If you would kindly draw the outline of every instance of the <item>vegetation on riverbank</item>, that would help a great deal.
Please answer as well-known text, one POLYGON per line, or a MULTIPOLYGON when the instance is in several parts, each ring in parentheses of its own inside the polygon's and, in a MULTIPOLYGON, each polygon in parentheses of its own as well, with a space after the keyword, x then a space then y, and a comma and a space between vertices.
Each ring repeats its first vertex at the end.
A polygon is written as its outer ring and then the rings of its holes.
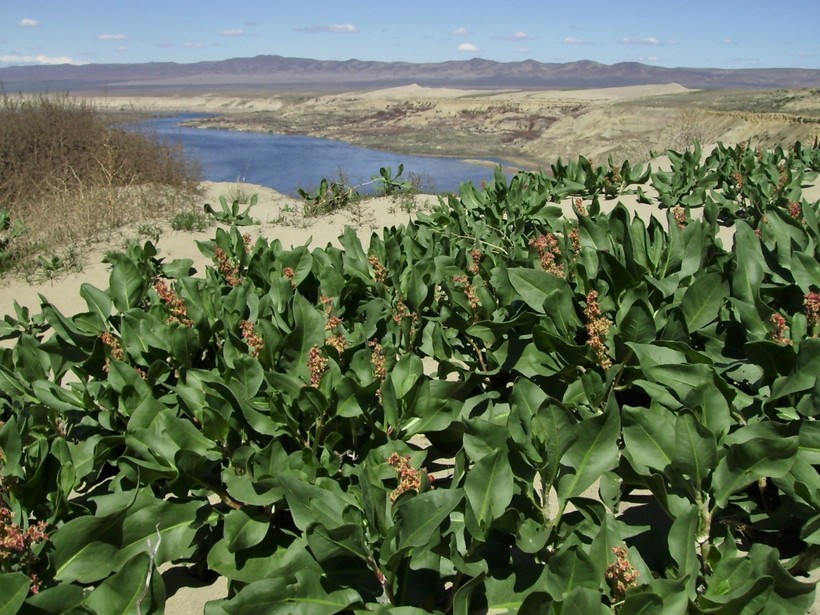
POLYGON ((34 255, 63 258, 71 247, 113 228, 162 215, 166 218, 188 205, 200 179, 197 166, 183 158, 181 150, 160 142, 149 135, 117 128, 111 119, 88 102, 58 95, 15 97, 4 95, 0 100, 0 271, 29 266, 34 255))

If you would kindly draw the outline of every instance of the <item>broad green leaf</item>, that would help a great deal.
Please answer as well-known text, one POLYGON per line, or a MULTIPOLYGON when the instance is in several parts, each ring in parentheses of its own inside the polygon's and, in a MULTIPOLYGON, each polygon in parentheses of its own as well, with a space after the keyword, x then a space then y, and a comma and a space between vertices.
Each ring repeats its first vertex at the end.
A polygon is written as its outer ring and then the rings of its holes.
POLYGON ((787 474, 795 462, 799 448, 799 441, 797 436, 786 438, 756 438, 731 446, 716 467, 712 482, 716 503, 722 507, 726 506, 731 495, 740 489, 764 477, 777 479, 787 474))
POLYGON ((403 399, 416 383, 419 378, 423 376, 423 366, 420 358, 414 354, 409 353, 402 356, 387 376, 392 381, 397 399, 403 399))
POLYGON ((31 611, 37 613, 37 615, 62 615, 66 613, 75 613, 75 608, 82 603, 86 596, 86 594, 81 586, 73 584, 59 584, 46 589, 41 589, 38 594, 29 596, 26 602, 27 607, 31 607, 31 611))
POLYGON ((300 538, 293 540, 286 546, 281 535, 270 534, 265 540, 254 548, 236 553, 232 553, 227 550, 227 544, 224 539, 219 541, 207 552, 207 563, 209 568, 232 581, 243 583, 250 583, 260 579, 267 579, 290 575, 295 570, 316 568, 316 562, 309 552, 306 540, 300 538))
POLYGON ((656 339, 656 326, 651 307, 646 301, 641 300, 633 303, 623 316, 619 316, 616 323, 618 328, 618 333, 622 336, 625 341, 643 343, 647 343, 656 339))
POLYGON ((111 313, 113 303, 108 293, 93 286, 87 283, 83 283, 80 287, 79 292, 85 301, 88 307, 89 313, 93 314, 101 328, 105 326, 111 313))
POLYGON ((113 562, 119 551, 119 537, 125 511, 104 517, 82 516, 70 521, 58 529, 50 538, 55 549, 53 560, 55 568, 55 579, 65 582, 77 581, 81 583, 91 583, 107 577, 113 570, 113 562))
POLYGON ((600 591, 589 587, 576 587, 565 596, 561 610, 562 615, 608 615, 612 612, 601 601, 600 591))
POLYGON ((670 611, 665 611, 663 599, 658 595, 654 593, 644 592, 640 593, 630 592, 626 597, 619 610, 619 615, 669 615, 670 611))
POLYGON ((690 598, 695 598, 695 584, 700 568, 700 561, 698 557, 698 536, 700 519, 697 507, 692 505, 686 513, 677 517, 674 521, 669 532, 668 541, 670 555, 677 565, 677 578, 688 577, 687 592, 690 598))
POLYGON ((814 421, 807 421, 800 424, 799 437, 799 454, 804 460, 813 465, 820 465, 820 422, 814 421))
POLYGON ((620 417, 618 411, 606 410, 604 414, 587 419, 575 426, 577 438, 562 457, 560 476, 557 487, 557 492, 560 499, 564 501, 581 494, 589 487, 605 472, 612 469, 617 465, 619 457, 620 417))
POLYGON ((565 280, 547 272, 523 268, 510 268, 507 272, 512 286, 522 299, 530 308, 539 313, 548 315, 558 332, 565 335, 572 335, 576 327, 580 324, 574 310, 572 291, 565 280))
POLYGON ((744 221, 738 221, 735 226, 735 236, 736 270, 732 280, 732 292, 734 296, 749 303, 754 303, 759 291, 760 284, 764 276, 766 267, 760 246, 760 240, 755 234, 752 228, 744 221))
POLYGON ((650 469, 663 471, 670 465, 675 445, 675 417, 671 412, 661 407, 653 406, 646 408, 636 408, 624 406, 622 410, 624 449, 624 454, 639 474, 649 473, 650 469))
POLYGON ((576 588, 583 588, 599 590, 602 580, 602 576, 586 553, 579 547, 573 546, 551 557, 548 563, 548 571, 545 581, 544 587, 553 599, 557 601, 565 601, 576 588))
POLYGON ((271 525, 271 518, 251 508, 232 510, 224 517, 224 537, 229 552, 235 552, 250 548, 260 543, 265 537, 271 525))
POLYGON ((574 427, 575 421, 570 412, 563 405, 556 402, 547 404, 533 419, 532 428, 542 459, 540 470, 542 480, 547 489, 553 484, 559 472, 561 461, 566 451, 577 439, 579 434, 574 427))
POLYGON ((342 491, 341 486, 334 481, 328 480, 312 484, 295 475, 282 472, 277 478, 282 486, 295 525, 303 532, 316 522, 327 528, 335 528, 345 523, 343 515, 348 507, 355 506, 355 502, 350 495, 342 491))
POLYGON ((685 291, 681 304, 681 309, 688 329, 690 333, 697 331, 715 320, 719 318, 719 310, 725 299, 729 294, 729 286, 723 279, 723 275, 716 273, 708 273, 696 279, 685 291))
POLYGON ((492 453, 483 457, 468 471, 464 485, 464 489, 471 513, 477 524, 479 533, 485 534, 493 521, 501 516, 509 505, 513 495, 514 477, 506 449, 497 449, 492 453))
POLYGON ((801 341, 795 366, 789 375, 777 379, 772 386, 772 398, 777 399, 809 389, 814 387, 820 376, 820 338, 808 338, 801 341))
POLYGON ((399 548, 404 549, 416 547, 423 547, 427 545, 434 533, 437 533, 442 522, 449 517, 455 508, 464 497, 464 491, 460 489, 435 489, 400 501, 396 506, 395 513, 398 517, 399 531, 399 548))
POLYGON ((147 284, 136 265, 129 258, 121 258, 115 264, 109 278, 109 283, 111 298, 115 307, 121 312, 125 312, 138 304, 144 294, 147 284))
POLYGON ((521 565, 499 571, 499 574, 488 576, 481 574, 478 578, 483 578, 483 587, 479 586, 474 592, 473 609, 469 611, 470 615, 477 612, 513 615, 536 615, 549 612, 550 601, 544 590, 545 568, 521 565))
POLYGON ((129 615, 136 612, 148 614, 164 612, 165 596, 165 587, 160 574, 154 567, 148 553, 139 553, 123 565, 118 572, 104 581, 86 599, 85 604, 99 613, 129 615))
POLYGON ((254 582, 246 586, 232 598, 219 604, 224 612, 233 615, 332 615, 344 611, 362 599, 354 589, 325 589, 319 574, 311 570, 296 570, 291 577, 279 576, 254 582))
POLYGON ((319 563, 329 562, 338 558, 356 558, 361 563, 367 562, 369 558, 361 525, 353 524, 347 524, 331 529, 326 528, 320 524, 314 524, 308 530, 306 534, 307 541, 313 555, 319 563))
POLYGON ((717 446, 715 436, 692 414, 687 412, 679 415, 675 423, 675 441, 672 458, 675 470, 689 477, 693 482, 695 492, 700 491, 704 481, 714 468, 717 461, 717 446))
POLYGON ((0 615, 13 615, 19 612, 20 608, 25 601, 28 593, 31 581, 27 575, 16 572, 8 572, 6 573, 0 573, 0 615))

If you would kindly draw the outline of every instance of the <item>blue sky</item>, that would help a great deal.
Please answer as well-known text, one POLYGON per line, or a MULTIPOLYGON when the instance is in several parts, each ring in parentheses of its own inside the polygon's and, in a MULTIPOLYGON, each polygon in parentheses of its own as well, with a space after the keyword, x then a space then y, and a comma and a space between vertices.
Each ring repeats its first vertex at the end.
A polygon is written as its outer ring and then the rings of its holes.
POLYGON ((401 2, 362 0, 247 0, 198 0, 192 3, 173 0, 28 0, 24 2, 1 0, 5 6, 0 15, 0 65, 75 63, 192 62, 269 54, 327 60, 364 60, 437 62, 477 57, 504 62, 532 59, 543 62, 563 62, 587 59, 609 64, 628 60, 663 66, 738 68, 790 67, 820 68, 820 0, 731 0, 649 1, 585 0, 500 1, 408 0, 401 2))

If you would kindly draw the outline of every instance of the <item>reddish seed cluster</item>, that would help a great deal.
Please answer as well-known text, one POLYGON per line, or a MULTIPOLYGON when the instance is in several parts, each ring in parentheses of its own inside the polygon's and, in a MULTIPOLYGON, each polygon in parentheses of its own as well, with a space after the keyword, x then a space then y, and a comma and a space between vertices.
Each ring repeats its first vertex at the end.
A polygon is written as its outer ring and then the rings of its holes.
POLYGON ((282 271, 283 276, 290 281, 292 287, 295 288, 296 286, 295 278, 296 276, 295 270, 291 267, 284 267, 282 271))
POLYGON ((582 217, 588 217, 588 213, 583 204, 583 199, 580 197, 576 197, 574 200, 574 210, 577 216, 582 217))
POLYGON ((309 352, 308 361, 308 366, 310 373, 310 377, 311 387, 318 388, 323 374, 326 372, 329 360, 321 355, 321 349, 317 346, 313 346, 309 352))
POLYGON ((742 190, 742 189, 744 185, 744 180, 742 175, 739 171, 735 171, 732 176, 738 190, 742 190))
POLYGON ((258 358, 264 344, 262 338, 255 331, 254 324, 246 320, 242 320, 240 323, 240 328, 243 338, 249 349, 249 355, 254 358, 258 358))
POLYGON ((374 278, 378 283, 384 283, 387 278, 387 269, 375 255, 368 256, 368 262, 373 270, 374 278))
MULTIPOLYGON (((813 329, 820 325, 820 293, 816 292, 809 292, 804 299, 804 304, 805 312, 809 327, 813 329)), ((813 335, 817 335, 819 333, 814 331, 813 335)))
POLYGON ((335 334, 330 336, 326 339, 325 344, 335 349, 340 355, 347 349, 349 344, 347 340, 344 335, 340 334, 335 334))
POLYGON ((598 293, 594 290, 590 290, 586 298, 586 306, 584 312, 587 321, 586 328, 588 336, 587 344, 595 353, 597 362, 605 369, 609 368, 612 364, 608 354, 606 343, 606 337, 610 329, 611 323, 606 317, 602 316, 598 302, 598 293))
POLYGON ((478 249, 474 249, 470 251, 471 262, 468 266, 468 272, 473 275, 479 274, 479 266, 482 255, 481 251, 478 249))
POLYGON ((785 317, 778 313, 776 313, 771 316, 770 322, 772 323, 773 329, 770 334, 771 340, 779 344, 792 345, 792 340, 787 336, 789 328, 786 321, 785 317))
POLYGON ((405 319, 410 319, 412 324, 411 328, 414 330, 418 319, 418 314, 415 312, 410 310, 401 298, 400 298, 397 303, 393 317, 393 321, 397 324, 401 323, 405 319))
MULTIPOLYGON (((342 319, 332 314, 333 304, 333 300, 326 296, 321 296, 320 301, 324 307, 324 311, 327 319, 324 330, 330 332, 344 324, 342 319)), ((348 346, 348 342, 343 333, 336 333, 328 336, 325 341, 326 345, 334 347, 340 355, 348 346)))
POLYGON ((48 539, 46 532, 46 524, 42 521, 30 526, 25 530, 14 522, 14 514, 7 506, 4 501, 0 498, 0 572, 8 572, 18 570, 28 575, 32 581, 30 589, 33 594, 37 594, 42 584, 33 569, 37 559, 32 550, 33 546, 48 539))
POLYGON ((680 205, 676 205, 672 210, 672 214, 679 229, 683 230, 685 228, 688 221, 687 219, 686 212, 680 205))
POLYGON ((571 248, 575 256, 581 253, 580 235, 580 231, 578 227, 573 227, 569 233, 569 237, 571 244, 571 248))
POLYGON ((611 589, 611 595, 614 601, 618 602, 622 601, 628 588, 636 584, 639 573, 630 563, 627 558, 627 550, 620 546, 615 546, 612 550, 616 557, 616 561, 609 565, 605 571, 605 577, 611 589))
POLYGON ((381 382, 385 380, 387 375, 386 368, 386 360, 382 346, 374 340, 372 340, 368 343, 371 349, 371 363, 373 367, 374 377, 377 381, 381 382))
POLYGON ((414 469, 411 465, 411 458, 408 456, 401 456, 394 451, 387 459, 387 463, 395 469, 399 482, 397 487, 391 492, 390 497, 391 502, 395 502, 402 494, 410 491, 414 491, 418 493, 421 487, 421 470, 414 469))
POLYGON ((563 266, 556 263, 556 259, 561 253, 557 238, 551 233, 533 238, 528 244, 536 249, 543 270, 557 276, 563 276, 564 272, 563 266))
POLYGON ((480 300, 477 295, 475 286, 470 282, 468 277, 465 275, 463 276, 454 276, 453 279, 456 284, 460 285, 462 289, 465 293, 472 310, 475 312, 481 305, 480 300))
POLYGON ((235 287, 241 284, 241 278, 239 266, 232 262, 228 256, 221 248, 217 247, 215 250, 214 258, 218 270, 228 284, 235 287))
POLYGON ((105 364, 103 369, 107 373, 110 368, 110 360, 124 361, 125 357, 125 353, 119 340, 114 335, 109 332, 105 332, 100 335, 101 340, 104 345, 108 347, 110 358, 106 358, 105 364))
POLYGON ((796 220, 801 221, 803 217, 801 204, 797 202, 790 202, 788 206, 789 215, 796 220))
POLYGON ((789 178, 787 170, 785 168, 781 168, 780 170, 778 184, 778 191, 782 191, 786 186, 788 184, 789 178))
POLYGON ((193 324, 187 313, 187 307, 183 299, 178 296, 175 290, 168 285, 165 280, 159 279, 155 281, 154 288, 161 300, 169 309, 171 313, 168 319, 168 323, 177 323, 186 326, 192 326, 193 324))

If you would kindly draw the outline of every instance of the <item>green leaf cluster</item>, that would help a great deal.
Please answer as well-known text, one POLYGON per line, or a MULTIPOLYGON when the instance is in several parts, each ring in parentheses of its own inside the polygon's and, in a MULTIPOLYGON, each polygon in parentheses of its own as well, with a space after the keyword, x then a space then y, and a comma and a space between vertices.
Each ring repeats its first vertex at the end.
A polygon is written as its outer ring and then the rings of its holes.
POLYGON ((817 167, 818 150, 796 145, 786 153, 721 148, 704 165, 696 152, 674 157, 672 174, 651 174, 658 194, 640 193, 649 204, 685 210, 646 222, 620 204, 604 214, 598 201, 646 179, 652 170, 627 166, 594 169, 585 159, 541 173, 501 174, 481 190, 469 183, 411 224, 374 233, 366 245, 348 228, 335 246, 285 249, 278 240, 247 241, 235 223, 199 247, 214 263, 198 274, 188 261, 164 262, 150 242, 107 257, 111 270, 108 289, 82 285, 87 311, 65 316, 44 298, 40 315, 19 308, 0 323, 0 467, 0 497, 22 527, 44 520, 50 539, 38 547, 30 569, 43 585, 32 595, 30 578, 18 571, 0 573, 5 612, 161 612, 167 595, 157 567, 170 563, 226 577, 229 594, 208 606, 207 613, 564 613, 677 613, 806 612, 816 591, 805 576, 817 566, 820 516, 820 415, 819 203, 805 200, 800 191, 817 167), (739 210, 708 205, 726 172, 750 187, 739 210), (589 201, 568 218, 556 204, 576 197, 589 201), (718 237, 718 227, 729 223, 735 233, 731 250, 718 237), (712 212, 696 220, 687 214, 699 205, 712 212), (785 161, 777 175, 760 170, 785 161), (788 207, 801 203, 799 220, 788 207))

